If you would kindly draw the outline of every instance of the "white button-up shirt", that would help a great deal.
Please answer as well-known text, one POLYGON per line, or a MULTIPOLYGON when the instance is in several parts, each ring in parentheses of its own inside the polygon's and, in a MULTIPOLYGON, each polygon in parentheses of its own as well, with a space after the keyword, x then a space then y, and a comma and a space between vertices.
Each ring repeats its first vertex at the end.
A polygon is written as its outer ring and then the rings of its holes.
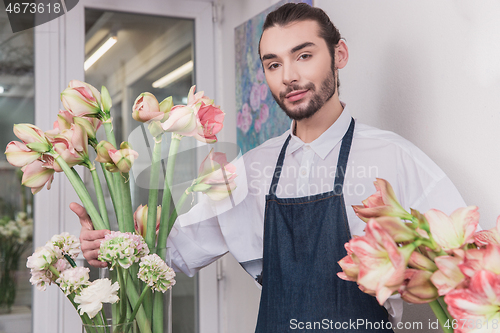
MULTIPOLYGON (((229 198, 216 203, 205 197, 187 213, 179 217, 170 235, 168 244, 172 249, 172 259, 175 268, 191 275, 229 251, 254 277, 260 273, 260 263, 263 253, 263 240, 265 205, 265 196, 268 192, 279 153, 286 138, 291 135, 276 193, 278 197, 300 197, 332 191, 341 141, 349 126, 351 119, 350 111, 345 107, 337 121, 312 143, 305 143, 293 133, 293 126, 281 136, 269 140, 232 162, 237 168, 237 187, 229 198)), ((350 206, 358 204, 376 191, 373 183, 376 178, 383 178, 389 181, 404 208, 413 208, 423 212, 433 207, 449 214, 457 208, 465 206, 464 201, 451 181, 437 165, 416 146, 393 132, 385 131, 356 122, 343 188, 351 235, 363 235, 365 223, 356 216, 350 206)))

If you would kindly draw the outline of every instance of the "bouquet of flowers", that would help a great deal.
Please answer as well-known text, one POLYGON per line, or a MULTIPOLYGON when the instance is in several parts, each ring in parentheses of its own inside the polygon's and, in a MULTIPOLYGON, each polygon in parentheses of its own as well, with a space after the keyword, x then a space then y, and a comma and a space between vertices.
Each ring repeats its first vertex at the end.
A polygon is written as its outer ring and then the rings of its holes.
MULTIPOLYGON (((83 267, 77 267, 74 261, 80 252, 80 243, 76 237, 65 233, 53 236, 44 246, 39 248, 28 258, 27 267, 31 269, 31 277, 30 282, 43 292, 49 284, 55 283, 68 298, 77 310, 84 324, 96 326, 96 331, 105 333, 107 320, 103 307, 103 303, 119 303, 113 318, 117 326, 132 322, 138 313, 147 291, 151 290, 165 292, 175 284, 175 274, 157 254, 149 254, 149 250, 142 237, 133 233, 111 232, 100 245, 99 258, 109 263, 112 269, 116 269, 119 282, 113 282, 106 278, 89 281, 89 268, 83 267), (139 271, 135 277, 145 284, 141 295, 131 294, 128 302, 125 289, 119 287, 126 285, 131 276, 128 271, 130 267, 139 261, 139 271), (133 306, 133 312, 128 312, 128 305, 133 306)), ((148 324, 141 321, 139 325, 148 324)))
POLYGON ((445 332, 498 332, 500 328, 500 216, 495 229, 476 232, 479 218, 478 208, 474 206, 457 209, 449 216, 434 208, 424 214, 412 209, 410 213, 404 210, 398 201, 390 184, 383 179, 376 179, 375 184, 377 192, 364 201, 362 205, 353 207, 357 215, 367 223, 365 235, 351 239, 345 246, 348 255, 338 262, 343 271, 337 274, 342 279, 357 282, 361 290, 376 297, 381 306, 392 294, 399 293, 404 301, 411 303, 429 303, 445 332))
POLYGON ((16 214, 14 221, 8 215, 0 219, 0 306, 6 306, 8 312, 15 301, 16 293, 16 282, 12 274, 17 270, 20 257, 31 245, 33 230, 33 220, 24 212, 20 212, 16 214))
MULTIPOLYGON (((111 197, 120 232, 129 234, 131 242, 140 242, 131 235, 135 232, 144 237, 144 248, 157 255, 164 261, 166 257, 166 241, 176 219, 180 208, 189 194, 195 192, 205 193, 213 200, 220 200, 228 196, 235 187, 235 167, 227 161, 225 154, 211 151, 199 168, 199 175, 184 192, 171 213, 170 208, 175 160, 181 138, 192 137, 202 142, 213 143, 217 141, 216 135, 223 127, 224 113, 202 92, 195 93, 194 85, 189 91, 186 105, 173 105, 172 96, 160 102, 150 93, 141 93, 133 104, 132 117, 139 122, 148 123, 148 129, 154 140, 148 201, 147 205, 140 205, 133 214, 129 176, 129 172, 138 155, 128 142, 122 142, 118 147, 113 130, 111 111, 112 101, 107 89, 103 86, 100 92, 92 86, 84 82, 73 80, 61 94, 61 100, 65 110, 59 111, 53 129, 45 132, 31 124, 14 124, 14 133, 21 141, 13 141, 8 144, 5 153, 9 162, 23 171, 22 183, 36 193, 46 185, 49 190, 55 172, 63 172, 74 188, 92 220, 95 229, 110 229, 110 223, 98 171, 102 172, 111 197), (167 133, 171 133, 171 137, 161 204, 158 203, 162 138, 167 133), (97 200, 97 209, 80 177, 74 168, 78 164, 90 169, 97 200), (107 139, 98 142, 96 133, 102 124, 107 139), (95 160, 91 161, 89 146, 95 151, 95 160)), ((99 259, 109 262, 116 272, 115 280, 121 285, 123 306, 134 312, 133 305, 140 299, 141 287, 137 275, 140 269, 136 260, 126 259, 129 273, 122 273, 123 265, 117 265, 104 254, 99 259), (130 303, 123 301, 123 297, 128 297, 130 303)), ((163 298, 145 290, 143 306, 137 310, 137 320, 141 333, 163 332, 163 298)), ((150 265, 160 259, 151 256, 144 265, 150 265)), ((55 275, 57 268, 52 261, 45 268, 56 267, 50 272, 55 275)), ((122 308, 121 317, 126 310, 122 308)), ((117 259, 120 264, 123 258, 117 259)), ((50 258, 56 258, 53 253, 50 258)))

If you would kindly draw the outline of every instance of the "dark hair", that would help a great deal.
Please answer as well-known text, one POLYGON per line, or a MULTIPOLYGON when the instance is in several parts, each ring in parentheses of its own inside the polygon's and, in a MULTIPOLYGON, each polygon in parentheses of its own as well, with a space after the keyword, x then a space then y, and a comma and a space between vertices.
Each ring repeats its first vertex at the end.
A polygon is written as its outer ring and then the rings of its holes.
MULTIPOLYGON (((327 14, 322 9, 310 6, 304 3, 287 3, 267 15, 266 19, 263 26, 263 32, 267 29, 274 26, 285 26, 291 23, 300 21, 311 20, 316 21, 320 27, 319 36, 324 39, 331 55, 332 63, 331 67, 333 72, 335 69, 335 49, 341 38, 340 32, 338 30, 331 21, 327 14)), ((261 58, 260 49, 260 41, 259 44, 259 58, 261 58)))

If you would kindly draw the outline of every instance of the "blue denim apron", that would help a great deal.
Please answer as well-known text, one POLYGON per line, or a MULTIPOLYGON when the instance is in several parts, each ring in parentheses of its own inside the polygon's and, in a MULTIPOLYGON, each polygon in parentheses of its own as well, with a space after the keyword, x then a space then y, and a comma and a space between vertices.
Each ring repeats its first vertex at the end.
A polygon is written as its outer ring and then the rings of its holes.
POLYGON ((310 196, 295 198, 278 198, 275 194, 290 136, 286 140, 279 155, 269 193, 266 197, 262 283, 262 291, 256 333, 310 332, 327 331, 350 332, 390 332, 387 312, 378 303, 375 298, 360 291, 356 283, 339 279, 336 273, 342 271, 337 262, 347 254, 343 245, 351 239, 342 191, 344 179, 354 128, 354 118, 343 138, 338 160, 333 191, 310 196))

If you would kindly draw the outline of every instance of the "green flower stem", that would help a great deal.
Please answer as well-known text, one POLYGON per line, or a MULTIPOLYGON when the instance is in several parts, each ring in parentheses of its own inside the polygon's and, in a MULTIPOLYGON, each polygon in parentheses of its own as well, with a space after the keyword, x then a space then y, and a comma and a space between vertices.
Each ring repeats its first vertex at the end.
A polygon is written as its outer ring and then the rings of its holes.
POLYGON ((443 309, 438 300, 435 300, 429 303, 429 304, 431 308, 439 322, 444 333, 453 333, 453 329, 449 326, 451 326, 449 321, 448 320, 449 319, 446 313, 443 309), (448 327, 444 327, 447 323, 447 320, 448 322, 448 327))
POLYGON ((116 269, 119 281, 120 287, 120 317, 119 324, 121 324, 125 322, 126 318, 127 307, 128 303, 127 298, 125 277, 124 274, 126 274, 125 270, 117 265, 116 269))
POLYGON ((64 254, 65 259, 69 262, 72 267, 73 268, 77 267, 76 263, 74 261, 68 254, 64 254))
POLYGON ((148 210, 145 241, 149 248, 151 253, 155 253, 156 229, 157 210, 156 207, 158 203, 158 187, 160 164, 161 150, 161 146, 162 136, 158 135, 154 140, 155 142, 152 157, 152 163, 150 175, 149 191, 148 204, 148 210))
MULTIPOLYGON (((151 333, 151 329, 150 322, 147 317, 143 307, 138 310, 136 316, 136 320, 139 327, 141 333, 151 333)), ((133 281, 133 277, 127 273, 127 294, 129 298, 131 304, 137 304, 139 300, 140 296, 135 288, 133 281)))
POLYGON ((109 218, 108 219, 107 209, 101 184, 100 183, 99 177, 95 168, 94 166, 90 171, 91 173, 94 185, 96 196, 98 203, 99 210, 104 223, 107 229, 110 229, 109 218))
POLYGON ((105 130, 107 141, 111 143, 114 147, 118 149, 119 148, 116 143, 115 134, 114 136, 113 126, 110 118, 107 119, 103 119, 103 126, 105 130))
POLYGON ((184 191, 182 195, 179 199, 177 203, 174 208, 174 210, 171 215, 169 219, 168 228, 168 232, 169 234, 178 216, 178 211, 180 210, 189 194, 191 193, 191 190, 192 186, 184 191))
POLYGON ((153 333, 163 333, 163 322, 164 312, 163 293, 159 292, 157 292, 153 294, 154 299, 153 312, 153 333))
POLYGON ((122 215, 124 227, 126 232, 134 232, 135 230, 133 218, 132 202, 131 197, 130 183, 129 182, 130 178, 129 173, 122 173, 120 182, 122 195, 122 215))
POLYGON ((73 187, 77 193, 91 219, 96 230, 106 229, 106 226, 94 205, 90 196, 83 182, 79 176, 77 176, 64 160, 64 159, 54 152, 53 152, 52 156, 54 156, 56 161, 60 166, 63 170, 70 182, 73 187))
POLYGON ((176 156, 182 136, 172 133, 172 137, 170 145, 166 171, 162 203, 161 218, 160 227, 158 235, 157 246, 157 254, 165 261, 165 251, 168 235, 170 231, 168 224, 168 221, 170 213, 171 189, 170 187, 173 183, 173 176, 176 156))
POLYGON ((106 333, 110 333, 109 331, 109 327, 106 325, 108 324, 104 309, 103 308, 100 312, 102 316, 102 319, 105 325, 106 329, 106 333))
POLYGON ((147 285, 146 284, 137 302, 136 303, 135 307, 128 321, 133 321, 142 303, 147 292, 147 291, 151 288, 147 285))
POLYGON ((451 322, 454 318, 451 315, 448 310, 448 307, 445 301, 444 300, 444 296, 440 296, 439 298, 438 296, 438 300, 443 310, 446 314, 448 318, 451 322))
POLYGON ((122 219, 121 218, 121 211, 117 210, 118 205, 116 199, 116 190, 113 178, 113 174, 107 170, 106 169, 103 165, 102 163, 99 163, 100 166, 106 180, 106 181, 110 194, 113 205, 117 219, 118 220, 122 219))
POLYGON ((123 201, 122 184, 121 186, 122 181, 122 177, 120 173, 114 172, 112 174, 115 191, 115 209, 117 216, 117 220, 119 228, 120 231, 123 232, 127 231, 124 224, 123 213, 123 201))

